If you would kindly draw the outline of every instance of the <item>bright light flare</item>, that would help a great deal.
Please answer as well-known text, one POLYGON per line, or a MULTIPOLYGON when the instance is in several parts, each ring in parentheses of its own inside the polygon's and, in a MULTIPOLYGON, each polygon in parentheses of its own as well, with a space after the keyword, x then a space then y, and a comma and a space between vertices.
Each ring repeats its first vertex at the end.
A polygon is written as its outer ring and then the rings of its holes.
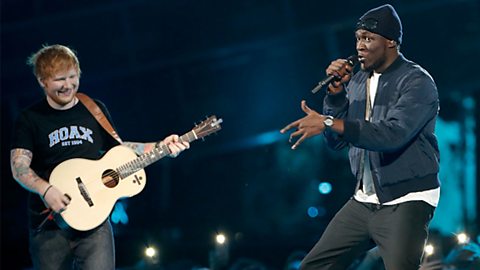
POLYGON ((332 189, 332 187, 331 183, 327 182, 322 182, 318 185, 318 189, 320 193, 325 195, 331 193, 332 189))
POLYGON ((469 236, 465 233, 460 233, 456 236, 457 238, 457 240, 459 244, 466 244, 469 240, 469 236))
POLYGON ((432 255, 434 252, 434 246, 430 244, 427 244, 424 248, 425 254, 428 256, 432 255))
POLYGON ((157 250, 153 247, 147 247, 145 250, 145 255, 150 258, 156 257, 154 256, 157 254, 157 250))
POLYGON ((220 233, 221 234, 217 234, 215 240, 216 238, 216 242, 221 245, 222 245, 226 242, 226 238, 225 235, 220 233))

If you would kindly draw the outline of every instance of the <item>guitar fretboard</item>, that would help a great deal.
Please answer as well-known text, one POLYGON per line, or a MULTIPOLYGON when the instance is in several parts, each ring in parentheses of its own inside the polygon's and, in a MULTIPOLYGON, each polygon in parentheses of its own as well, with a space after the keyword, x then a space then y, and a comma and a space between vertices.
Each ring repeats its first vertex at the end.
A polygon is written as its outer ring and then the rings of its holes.
MULTIPOLYGON (((157 161, 171 153, 167 145, 163 144, 158 144, 158 147, 156 147, 151 151, 143 154, 139 156, 133 160, 122 165, 116 169, 116 170, 120 177, 120 179, 124 179, 134 173, 140 170, 157 161)), ((191 142, 199 138, 198 137, 193 130, 179 137, 180 142, 191 142)))

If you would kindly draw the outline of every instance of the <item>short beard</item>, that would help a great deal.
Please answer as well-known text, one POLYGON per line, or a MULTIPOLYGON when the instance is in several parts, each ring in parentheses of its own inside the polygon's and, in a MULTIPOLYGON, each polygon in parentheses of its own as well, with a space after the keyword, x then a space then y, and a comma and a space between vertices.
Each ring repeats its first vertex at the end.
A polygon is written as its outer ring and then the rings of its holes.
POLYGON ((367 72, 372 72, 374 71, 383 65, 384 65, 385 61, 385 58, 381 58, 383 59, 380 59, 372 64, 371 66, 367 67, 366 68, 364 65, 363 70, 367 72))

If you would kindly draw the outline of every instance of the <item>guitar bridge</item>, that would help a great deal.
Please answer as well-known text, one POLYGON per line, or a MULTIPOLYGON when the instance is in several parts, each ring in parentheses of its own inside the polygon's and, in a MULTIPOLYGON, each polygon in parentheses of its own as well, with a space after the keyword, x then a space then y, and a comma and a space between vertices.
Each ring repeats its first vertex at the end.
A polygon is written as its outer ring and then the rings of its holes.
POLYGON ((88 204, 91 208, 94 204, 85 186, 80 177, 77 177, 76 179, 78 186, 78 187, 83 198, 88 204))

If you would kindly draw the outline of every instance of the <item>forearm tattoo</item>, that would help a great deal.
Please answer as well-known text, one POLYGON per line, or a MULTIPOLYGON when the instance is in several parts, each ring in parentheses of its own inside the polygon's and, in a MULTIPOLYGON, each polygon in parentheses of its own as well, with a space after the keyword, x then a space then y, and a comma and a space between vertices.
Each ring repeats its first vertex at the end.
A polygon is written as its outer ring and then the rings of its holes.
POLYGON ((145 143, 129 142, 125 142, 122 144, 132 149, 139 155, 146 153, 150 151, 154 148, 155 144, 156 143, 145 143))
POLYGON ((24 149, 17 148, 12 150, 11 151, 10 159, 11 163, 11 168, 14 179, 16 180, 23 186, 27 189, 32 192, 39 192, 35 188, 37 183, 42 180, 30 167, 33 155, 31 151, 24 149))

